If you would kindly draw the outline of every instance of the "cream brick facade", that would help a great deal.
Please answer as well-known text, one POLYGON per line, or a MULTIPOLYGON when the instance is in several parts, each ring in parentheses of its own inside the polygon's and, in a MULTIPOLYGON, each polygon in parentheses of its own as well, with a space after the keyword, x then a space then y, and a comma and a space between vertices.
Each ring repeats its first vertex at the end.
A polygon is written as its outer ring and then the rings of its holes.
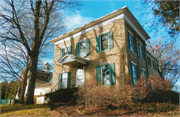
MULTIPOLYGON (((131 76, 131 72, 130 63, 133 61, 139 68, 139 74, 142 67, 146 70, 148 75, 153 74, 157 74, 157 71, 156 71, 149 66, 148 67, 147 58, 144 61, 141 57, 140 59, 139 53, 138 42, 140 42, 144 47, 146 46, 145 41, 145 40, 149 38, 149 37, 139 24, 135 18, 133 16, 134 20, 128 17, 132 15, 127 6, 116 11, 96 20, 88 24, 83 26, 63 35, 56 38, 50 41, 55 44, 54 51, 54 59, 53 72, 52 85, 52 89, 58 89, 59 75, 60 74, 64 72, 71 72, 70 84, 70 88, 76 85, 76 75, 77 65, 73 64, 67 65, 62 65, 62 63, 57 62, 60 57, 60 49, 64 48, 66 46, 72 46, 72 55, 76 55, 76 44, 80 41, 88 39, 90 39, 90 54, 85 58, 91 59, 89 63, 83 66, 85 83, 89 79, 95 82, 96 82, 96 66, 103 65, 101 64, 115 63, 115 73, 116 85, 121 85, 128 82, 127 76, 131 76), (112 31, 113 33, 113 38, 114 48, 106 51, 100 52, 96 52, 96 37, 100 35, 108 32, 112 31), (134 34, 133 35, 136 40, 137 53, 135 53, 129 49, 128 36, 127 31, 129 31, 134 34), (137 33, 137 28, 140 28, 137 33), (141 38, 144 37, 144 39, 141 38), (81 34, 78 33, 80 32, 81 34), (61 41, 64 40, 66 41, 61 41)), ((152 57, 145 49, 145 55, 148 54, 153 60, 157 62, 157 60, 152 57)))

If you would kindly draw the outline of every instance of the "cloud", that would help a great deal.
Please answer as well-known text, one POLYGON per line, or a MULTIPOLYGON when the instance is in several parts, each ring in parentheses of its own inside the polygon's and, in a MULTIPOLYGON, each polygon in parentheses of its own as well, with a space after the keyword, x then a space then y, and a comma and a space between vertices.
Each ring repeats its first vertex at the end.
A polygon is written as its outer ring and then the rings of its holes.
POLYGON ((66 24, 67 31, 70 31, 76 28, 81 27, 81 26, 86 24, 92 21, 93 20, 95 19, 91 17, 84 17, 78 14, 74 15, 71 15, 66 17, 65 26, 66 24))

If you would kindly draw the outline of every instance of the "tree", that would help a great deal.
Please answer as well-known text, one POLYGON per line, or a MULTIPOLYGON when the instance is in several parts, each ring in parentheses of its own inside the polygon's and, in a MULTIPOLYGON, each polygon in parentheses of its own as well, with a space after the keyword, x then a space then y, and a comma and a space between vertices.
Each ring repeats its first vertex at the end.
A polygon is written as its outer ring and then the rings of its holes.
POLYGON ((158 25, 161 24, 165 27, 167 28, 167 30, 171 37, 177 38, 179 35, 179 2, 178 0, 168 1, 156 0, 148 1, 150 0, 145 0, 144 2, 143 0, 143 5, 146 5, 153 9, 152 10, 157 19, 158 22, 154 23, 152 23, 151 27, 153 28, 157 28, 158 25))
POLYGON ((11 0, 4 0, 3 4, 1 4, 0 20, 2 21, 0 25, 2 31, 0 35, 1 39, 1 41, 5 42, 8 41, 14 41, 19 43, 23 45, 23 46, 27 52, 30 60, 29 65, 30 66, 29 73, 30 78, 29 81, 29 86, 27 96, 26 104, 33 104, 34 91, 35 83, 36 78, 37 64, 39 53, 43 51, 46 47, 48 44, 48 40, 52 38, 57 37, 58 34, 59 36, 59 32, 63 26, 62 19, 62 14, 63 14, 65 10, 78 9, 79 9, 82 4, 78 1, 68 0, 37 0, 39 1, 29 0, 30 1, 22 0, 17 1, 11 0))
POLYGON ((1 86, 1 99, 5 99, 5 95, 8 83, 6 82, 8 81, 5 81, 1 83, 0 82, 1 86))
POLYGON ((158 63, 158 72, 162 79, 168 80, 171 81, 173 87, 177 81, 180 77, 180 49, 179 45, 175 43, 171 43, 167 44, 163 43, 162 39, 160 39, 158 43, 154 45, 153 46, 149 40, 147 46, 148 48, 151 52, 156 59, 157 57, 158 63))

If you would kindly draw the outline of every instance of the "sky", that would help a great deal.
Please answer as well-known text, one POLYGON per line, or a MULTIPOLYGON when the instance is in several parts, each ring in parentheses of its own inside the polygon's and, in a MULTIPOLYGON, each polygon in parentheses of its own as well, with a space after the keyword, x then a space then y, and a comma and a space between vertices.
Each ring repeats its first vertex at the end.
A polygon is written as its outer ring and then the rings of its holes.
MULTIPOLYGON (((82 1, 83 3, 83 5, 80 10, 73 12, 67 12, 67 15, 65 21, 66 28, 67 32, 68 32, 83 25, 88 23, 96 19, 108 14, 125 6, 127 6, 132 13, 143 27, 150 37, 150 40, 156 42, 156 40, 162 36, 163 35, 167 35, 167 33, 164 28, 160 25, 159 24, 159 28, 158 33, 155 33, 155 31, 149 31, 151 30, 150 27, 152 22, 149 22, 150 19, 154 18, 154 17, 151 11, 150 13, 150 8, 142 8, 142 5, 140 0, 132 0, 128 1, 116 0, 115 1, 111 0, 112 1, 108 0, 101 1, 103 0, 96 1, 98 0, 90 0, 92 1, 85 0, 87 1, 82 1), (148 10, 149 14, 146 14, 148 10)), ((45 57, 47 58, 42 59, 42 63, 45 64, 46 62, 50 63, 51 66, 53 66, 53 62, 54 52, 52 52, 45 57)), ((180 85, 180 79, 177 84, 180 85)), ((1 83, 1 78, 0 81, 1 83)))

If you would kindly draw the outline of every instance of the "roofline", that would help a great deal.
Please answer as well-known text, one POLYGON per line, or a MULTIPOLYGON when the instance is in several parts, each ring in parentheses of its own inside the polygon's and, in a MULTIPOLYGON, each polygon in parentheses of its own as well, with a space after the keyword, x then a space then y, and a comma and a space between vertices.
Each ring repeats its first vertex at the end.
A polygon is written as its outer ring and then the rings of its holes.
POLYGON ((124 13, 126 15, 130 18, 132 19, 129 19, 133 21, 131 22, 135 22, 134 23, 138 28, 139 29, 140 27, 140 32, 142 32, 142 33, 145 38, 145 39, 149 39, 150 38, 146 31, 143 28, 131 12, 128 8, 129 7, 125 6, 108 14, 97 19, 86 24, 71 31, 61 35, 49 41, 52 43, 54 43, 65 38, 72 36, 72 35, 82 31, 98 24, 102 22, 110 19, 124 13))

